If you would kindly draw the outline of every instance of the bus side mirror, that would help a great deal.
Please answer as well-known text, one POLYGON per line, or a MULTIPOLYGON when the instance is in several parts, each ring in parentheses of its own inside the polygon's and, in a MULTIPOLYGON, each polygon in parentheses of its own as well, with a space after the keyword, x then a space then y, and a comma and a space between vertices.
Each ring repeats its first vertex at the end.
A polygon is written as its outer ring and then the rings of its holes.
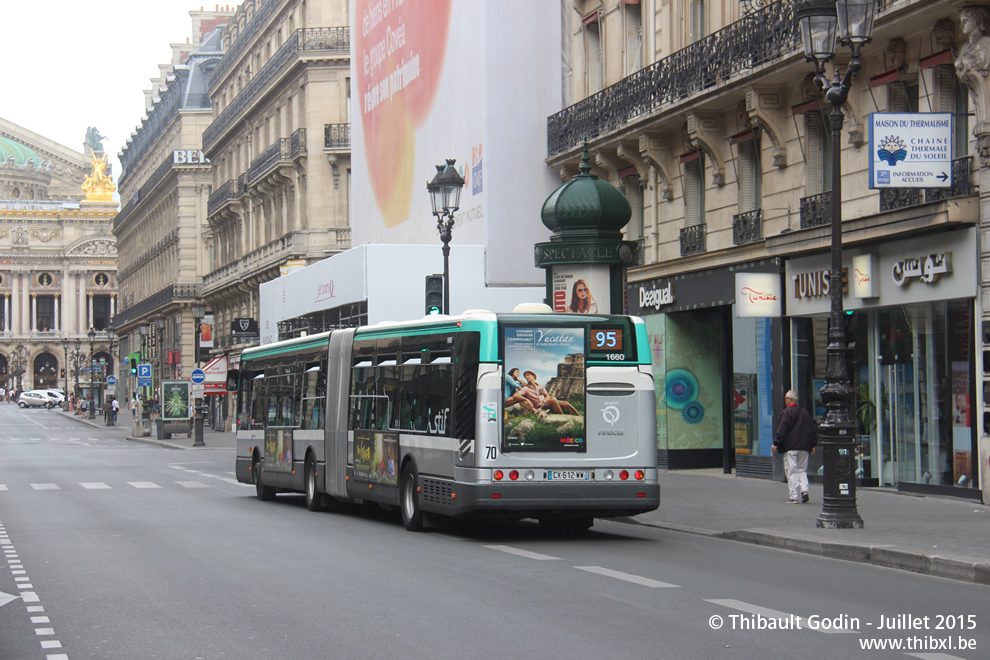
POLYGON ((239 370, 235 369, 228 369, 226 383, 226 389, 228 392, 235 393, 238 391, 239 374, 239 370))

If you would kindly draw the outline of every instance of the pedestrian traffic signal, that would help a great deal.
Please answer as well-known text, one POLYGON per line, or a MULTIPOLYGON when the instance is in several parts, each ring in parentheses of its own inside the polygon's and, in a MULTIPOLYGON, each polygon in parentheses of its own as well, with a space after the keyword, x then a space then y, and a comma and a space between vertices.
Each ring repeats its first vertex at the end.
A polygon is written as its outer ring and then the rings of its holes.
POLYGON ((139 353, 131 353, 125 358, 125 362, 129 363, 130 369, 130 373, 136 376, 137 374, 138 362, 139 364, 141 358, 141 354, 139 353))
POLYGON ((425 285, 425 311, 427 315, 440 315, 443 311, 443 276, 435 274, 426 276, 425 285))

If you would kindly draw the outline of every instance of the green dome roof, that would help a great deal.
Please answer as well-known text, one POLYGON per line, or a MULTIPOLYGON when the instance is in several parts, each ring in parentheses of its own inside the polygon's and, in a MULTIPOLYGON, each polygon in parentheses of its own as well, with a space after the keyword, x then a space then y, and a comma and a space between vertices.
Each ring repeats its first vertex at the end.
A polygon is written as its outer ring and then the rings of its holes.
POLYGON ((581 160, 580 173, 553 192, 544 203, 541 213, 543 224, 555 233, 593 232, 601 236, 618 234, 631 218, 631 207, 625 196, 615 187, 592 174, 586 145, 581 160))
POLYGON ((41 166, 42 161, 34 151, 28 147, 20 143, 10 139, 0 137, 0 165, 5 164, 8 158, 13 156, 15 165, 26 165, 29 160, 33 160, 33 164, 36 168, 41 166))

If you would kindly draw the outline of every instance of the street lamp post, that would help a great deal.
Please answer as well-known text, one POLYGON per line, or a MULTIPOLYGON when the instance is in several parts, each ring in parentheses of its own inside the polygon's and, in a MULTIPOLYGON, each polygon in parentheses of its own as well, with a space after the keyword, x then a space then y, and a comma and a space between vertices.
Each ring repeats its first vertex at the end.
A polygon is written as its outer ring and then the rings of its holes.
POLYGON ((443 275, 443 313, 448 316, 450 312, 449 305, 450 298, 449 283, 449 257, 450 249, 449 244, 452 238, 452 230, 454 223, 454 214, 459 208, 459 198, 464 184, 464 180, 454 167, 456 160, 447 158, 446 165, 436 165, 437 172, 433 179, 426 185, 430 196, 433 215, 437 217, 437 229, 443 245, 444 270, 443 275))
POLYGON ((90 349, 90 370, 89 374, 90 382, 90 399, 87 404, 88 412, 87 419, 95 419, 96 415, 96 410, 97 398, 94 393, 95 377, 94 379, 96 361, 95 360, 94 346, 96 334, 95 329, 91 327, 87 333, 90 349))
MULTIPOLYGON (((77 399, 80 393, 79 379, 79 375, 81 363, 81 339, 76 339, 74 343, 73 365, 75 384, 75 389, 74 394, 77 399)), ((78 399, 76 403, 78 406, 78 399)))
MULTIPOLYGON (((199 348, 202 319, 205 315, 206 306, 204 301, 200 300, 196 300, 192 306, 192 311, 195 321, 194 344, 194 358, 195 368, 199 369, 199 348)), ((195 398, 194 441, 193 446, 205 446, 203 434, 204 415, 203 396, 201 395, 195 398)), ((198 384, 197 387, 202 388, 203 384, 198 384)))
POLYGON ((27 357, 27 348, 22 344, 18 344, 14 349, 11 361, 11 375, 17 379, 17 390, 19 394, 23 389, 23 375, 26 371, 27 357))
MULTIPOLYGON (((63 363, 64 367, 63 372, 64 376, 64 395, 66 398, 69 396, 68 383, 69 363, 68 365, 68 353, 69 341, 67 337, 63 334, 62 343, 64 354, 64 359, 63 363)), ((63 401, 64 407, 66 410, 68 407, 68 401, 67 399, 63 401)))
MULTIPOLYGON (((106 330, 109 341, 109 347, 110 359, 107 368, 107 374, 112 376, 117 362, 115 358, 116 338, 115 331, 111 323, 106 330)), ((113 403, 109 396, 110 386, 109 379, 105 377, 104 379, 107 383, 107 396, 105 408, 106 416, 106 426, 115 426, 113 410, 113 403)))
POLYGON ((855 422, 849 412, 853 392, 846 364, 846 340, 843 316, 842 287, 842 243, 841 210, 842 199, 840 145, 844 116, 841 107, 847 100, 853 79, 861 69, 860 51, 871 39, 876 0, 800 0, 795 6, 795 17, 799 24, 807 60, 815 63, 816 81, 832 108, 830 115, 832 156, 830 313, 825 386, 819 391, 827 410, 820 432, 824 467, 823 509, 817 520, 817 527, 846 529, 863 527, 864 523, 857 511, 854 454, 855 422), (837 37, 840 44, 850 47, 851 57, 842 78, 837 65, 831 83, 825 75, 825 64, 834 57, 837 37))

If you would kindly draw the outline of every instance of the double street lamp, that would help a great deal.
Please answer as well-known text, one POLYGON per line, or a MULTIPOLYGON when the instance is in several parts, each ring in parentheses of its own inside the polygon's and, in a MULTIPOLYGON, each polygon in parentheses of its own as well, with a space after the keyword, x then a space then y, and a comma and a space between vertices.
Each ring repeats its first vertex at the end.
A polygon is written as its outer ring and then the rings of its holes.
POLYGON ((87 415, 88 419, 95 419, 96 414, 97 397, 94 392, 95 380, 95 367, 96 363, 94 350, 94 346, 96 335, 95 329, 91 327, 87 333, 90 349, 90 371, 89 375, 90 383, 90 399, 87 403, 88 414, 87 415))
MULTIPOLYGON (((206 307, 205 301, 197 299, 192 305, 192 313, 194 317, 195 324, 194 341, 194 368, 199 369, 199 347, 201 335, 202 321, 205 315, 206 307)), ((194 437, 194 446, 205 446, 203 433, 204 415, 203 396, 197 396, 195 402, 194 437)), ((204 387, 201 383, 198 387, 204 387)))
POLYGON ((846 340, 843 316, 842 287, 842 247, 841 206, 842 200, 840 144, 844 116, 841 107, 847 100, 853 79, 861 69, 860 51, 871 39, 877 0, 799 0, 795 5, 795 16, 800 28, 806 59, 815 63, 815 80, 832 109, 830 115, 832 157, 830 309, 825 386, 819 391, 827 410, 820 432, 824 467, 824 490, 822 511, 817 520, 817 526, 827 528, 862 528, 864 523, 857 511, 854 454, 855 423, 849 411, 853 392, 846 363, 846 340), (851 50, 851 58, 842 77, 836 65, 831 83, 825 75, 825 66, 835 55, 837 41, 851 50))
POLYGON ((427 186, 430 196, 433 215, 437 217, 437 229, 443 245, 444 270, 443 275, 443 314, 449 315, 449 257, 450 249, 449 244, 452 238, 452 230, 454 223, 454 214, 459 208, 459 201, 464 182, 454 166, 456 159, 446 159, 446 165, 436 165, 437 173, 427 186))
POLYGON ((68 410, 68 401, 67 399, 69 395, 68 382, 69 364, 68 355, 69 341, 67 336, 63 334, 62 343, 64 354, 63 368, 64 388, 63 392, 66 399, 64 402, 64 408, 68 410))
POLYGON ((22 391, 23 380, 22 377, 26 370, 27 362, 27 348, 22 344, 18 344, 14 349, 11 358, 11 375, 17 379, 17 388, 18 392, 22 391))
POLYGON ((110 358, 106 368, 107 370, 103 380, 107 383, 107 395, 105 402, 106 426, 115 426, 113 408, 113 403, 109 397, 109 393, 110 389, 108 375, 114 375, 114 369, 117 363, 115 352, 117 344, 115 331, 112 324, 105 329, 109 340, 109 348, 110 358))

